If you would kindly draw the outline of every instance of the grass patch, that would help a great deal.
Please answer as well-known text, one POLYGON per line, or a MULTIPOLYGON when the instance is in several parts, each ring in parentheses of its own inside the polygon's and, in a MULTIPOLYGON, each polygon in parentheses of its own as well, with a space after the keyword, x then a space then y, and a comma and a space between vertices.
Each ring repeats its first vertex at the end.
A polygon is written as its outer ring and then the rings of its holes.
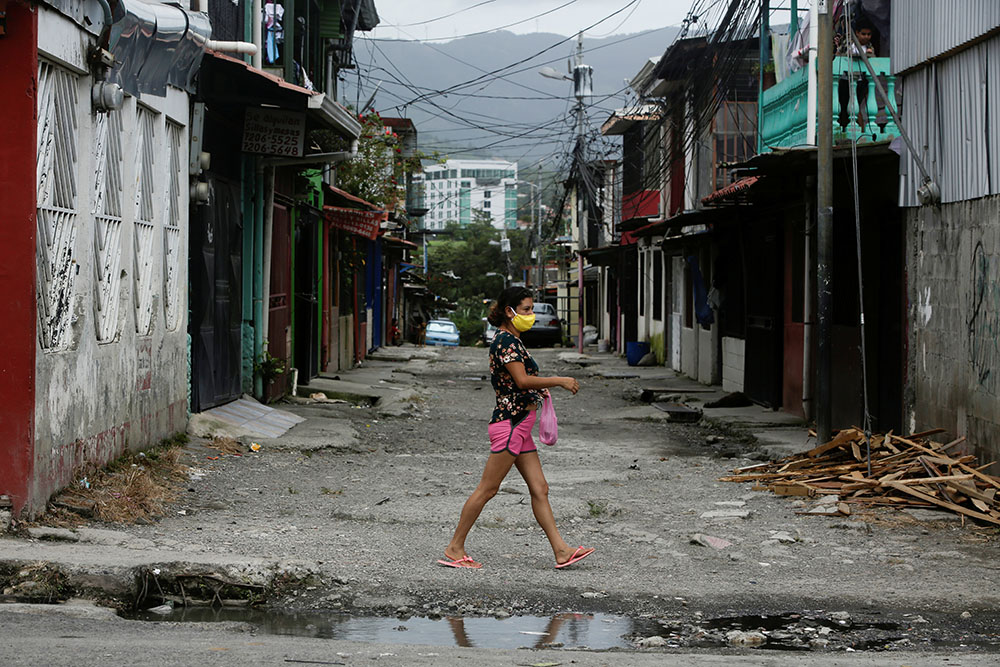
POLYGON ((589 510, 589 513, 592 518, 596 518, 606 514, 608 510, 608 504, 600 501, 594 501, 588 500, 587 502, 589 510))
POLYGON ((181 486, 186 482, 188 467, 180 462, 186 437, 174 437, 144 452, 128 452, 104 468, 79 471, 73 484, 52 499, 56 510, 49 513, 56 522, 73 523, 73 516, 80 523, 79 515, 89 515, 99 520, 112 523, 133 523, 165 515, 167 504, 177 498, 181 486))
POLYGON ((341 495, 344 493, 344 489, 342 488, 335 491, 327 487, 321 487, 321 494, 326 495, 341 495))

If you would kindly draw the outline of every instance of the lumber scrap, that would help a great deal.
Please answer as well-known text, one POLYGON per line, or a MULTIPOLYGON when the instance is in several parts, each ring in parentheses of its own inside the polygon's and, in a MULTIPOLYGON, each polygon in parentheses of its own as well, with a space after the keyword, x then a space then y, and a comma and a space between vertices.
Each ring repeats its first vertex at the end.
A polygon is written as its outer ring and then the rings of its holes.
MULTIPOLYGON (((1000 478, 983 472, 993 464, 980 465, 976 457, 961 450, 951 453, 964 439, 960 438, 944 444, 927 439, 944 430, 934 429, 904 437, 891 433, 870 435, 870 447, 862 430, 854 427, 839 431, 832 440, 806 451, 768 463, 738 468, 720 480, 730 482, 753 482, 755 490, 769 490, 777 495, 806 497, 835 495, 841 500, 836 514, 842 515, 851 508, 846 504, 901 508, 913 507, 945 509, 976 520, 1000 525, 1000 478)), ((814 509, 803 514, 824 515, 814 509)))

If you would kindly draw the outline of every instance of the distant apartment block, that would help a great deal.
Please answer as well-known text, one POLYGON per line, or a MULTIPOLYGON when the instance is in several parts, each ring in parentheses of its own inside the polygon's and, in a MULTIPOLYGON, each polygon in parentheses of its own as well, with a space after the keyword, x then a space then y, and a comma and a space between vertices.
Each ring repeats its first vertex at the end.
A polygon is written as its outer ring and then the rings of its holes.
POLYGON ((517 163, 497 159, 475 160, 449 159, 443 164, 424 166, 423 173, 415 178, 423 181, 424 206, 429 210, 423 219, 425 228, 432 230, 444 229, 450 221, 466 227, 477 218, 476 211, 489 216, 494 228, 515 228, 517 219, 517 163))

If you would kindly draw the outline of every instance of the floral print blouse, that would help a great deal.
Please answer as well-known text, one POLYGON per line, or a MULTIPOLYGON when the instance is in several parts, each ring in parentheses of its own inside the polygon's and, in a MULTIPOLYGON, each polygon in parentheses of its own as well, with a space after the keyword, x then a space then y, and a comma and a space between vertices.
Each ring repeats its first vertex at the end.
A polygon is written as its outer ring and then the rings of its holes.
POLYGON ((509 419, 517 423, 526 415, 528 405, 541 405, 545 393, 540 390, 523 390, 518 388, 505 365, 511 362, 522 362, 528 376, 538 376, 538 367, 521 340, 508 332, 500 330, 495 335, 490 348, 490 362, 491 382, 496 394, 496 406, 490 424, 509 419))

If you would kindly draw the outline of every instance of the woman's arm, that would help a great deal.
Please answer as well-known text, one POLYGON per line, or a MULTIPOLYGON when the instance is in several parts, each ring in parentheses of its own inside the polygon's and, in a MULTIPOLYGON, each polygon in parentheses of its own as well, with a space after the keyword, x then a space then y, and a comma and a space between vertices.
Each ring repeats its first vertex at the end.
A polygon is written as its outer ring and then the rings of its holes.
POLYGON ((522 362, 508 362, 505 367, 511 375, 518 388, 524 390, 531 390, 546 389, 552 387, 561 387, 574 394, 576 394, 579 388, 578 381, 570 377, 553 376, 549 377, 532 376, 528 375, 522 362))

